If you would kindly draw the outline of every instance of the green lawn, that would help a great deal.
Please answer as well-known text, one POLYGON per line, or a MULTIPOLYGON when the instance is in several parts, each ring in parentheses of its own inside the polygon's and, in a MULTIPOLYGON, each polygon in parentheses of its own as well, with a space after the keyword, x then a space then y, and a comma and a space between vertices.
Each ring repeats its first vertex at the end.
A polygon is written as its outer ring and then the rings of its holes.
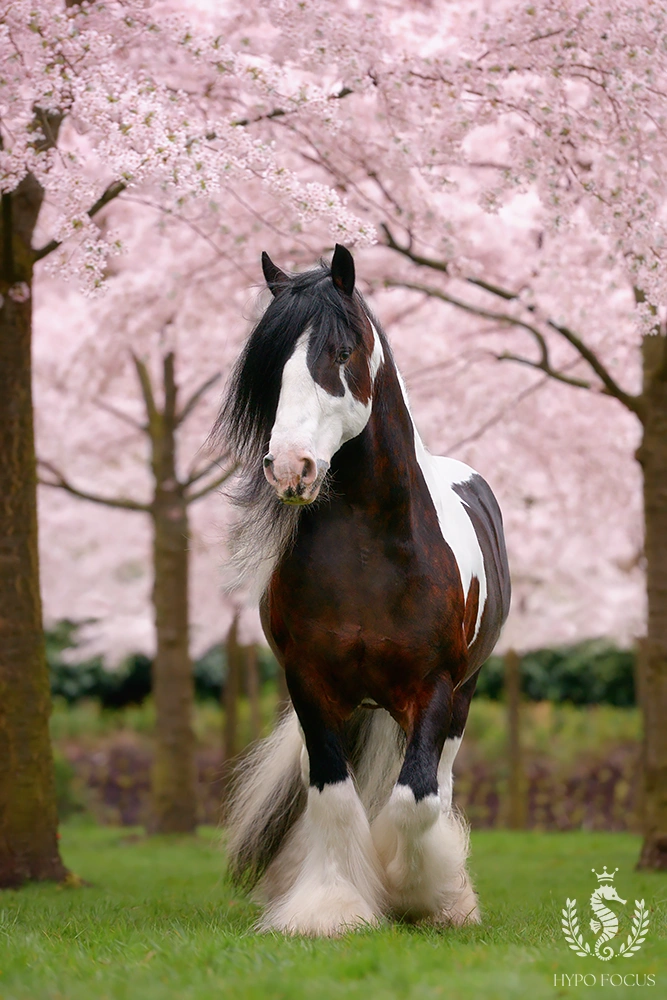
POLYGON ((473 836, 472 867, 485 914, 482 926, 447 932, 396 926, 358 933, 330 942, 255 935, 251 930, 256 908, 227 887, 217 835, 208 830, 196 840, 164 838, 147 840, 127 830, 69 824, 62 832, 63 854, 70 868, 93 885, 82 889, 41 886, 0 893, 0 999, 5 1000, 142 1000, 226 998, 241 1000, 347 998, 369 1000, 388 998, 535 998, 602 994, 616 997, 667 996, 667 875, 633 873, 639 840, 627 834, 479 832, 473 836), (630 912, 633 899, 645 897, 652 913, 649 934, 640 952, 630 958, 604 963, 593 957, 582 959, 569 950, 560 930, 560 910, 568 896, 577 898, 583 936, 592 943, 588 897, 596 884, 590 868, 602 869, 618 867, 617 887, 630 912), (657 988, 644 990, 636 986, 554 986, 554 975, 608 975, 654 975, 657 988))

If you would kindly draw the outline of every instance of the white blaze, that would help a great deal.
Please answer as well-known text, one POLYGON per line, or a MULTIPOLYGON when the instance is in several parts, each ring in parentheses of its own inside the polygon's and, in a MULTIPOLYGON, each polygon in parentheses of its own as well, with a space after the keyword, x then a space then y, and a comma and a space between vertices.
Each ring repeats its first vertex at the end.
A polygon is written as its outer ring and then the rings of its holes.
MULTIPOLYGON (((286 363, 283 370, 280 395, 269 447, 270 453, 278 464, 282 455, 300 452, 311 454, 317 462, 330 463, 332 457, 345 442, 355 437, 363 431, 371 415, 372 401, 364 404, 355 398, 348 385, 341 365, 343 396, 333 396, 313 379, 307 361, 310 331, 306 329, 297 342, 293 353, 286 363)), ((371 376, 373 380, 382 360, 382 350, 379 338, 374 331, 375 342, 370 364, 371 376)))

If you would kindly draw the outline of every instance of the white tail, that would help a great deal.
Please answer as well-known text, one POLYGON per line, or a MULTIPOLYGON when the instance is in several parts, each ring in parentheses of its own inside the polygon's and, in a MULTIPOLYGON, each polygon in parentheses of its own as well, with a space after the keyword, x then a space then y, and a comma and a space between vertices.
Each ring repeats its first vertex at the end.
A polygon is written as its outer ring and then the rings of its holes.
POLYGON ((241 762, 236 773, 226 815, 228 835, 227 846, 229 870, 235 882, 251 886, 257 883, 273 858, 278 852, 288 832, 306 806, 306 790, 301 771, 301 755, 304 745, 296 713, 290 708, 283 716, 270 736, 259 742, 241 762))

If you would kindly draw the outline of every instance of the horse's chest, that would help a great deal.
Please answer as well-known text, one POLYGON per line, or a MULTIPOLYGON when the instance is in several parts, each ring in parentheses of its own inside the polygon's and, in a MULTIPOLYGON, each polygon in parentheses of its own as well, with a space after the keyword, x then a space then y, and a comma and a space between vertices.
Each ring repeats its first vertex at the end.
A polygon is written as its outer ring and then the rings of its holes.
POLYGON ((402 674, 413 666, 420 674, 433 668, 443 659, 459 653, 463 597, 456 563, 442 536, 418 531, 408 534, 391 533, 389 525, 362 517, 349 516, 318 523, 316 530, 301 531, 292 550, 279 566, 271 585, 272 620, 285 639, 336 666, 331 669, 350 669, 371 686, 377 673, 396 670, 402 674))

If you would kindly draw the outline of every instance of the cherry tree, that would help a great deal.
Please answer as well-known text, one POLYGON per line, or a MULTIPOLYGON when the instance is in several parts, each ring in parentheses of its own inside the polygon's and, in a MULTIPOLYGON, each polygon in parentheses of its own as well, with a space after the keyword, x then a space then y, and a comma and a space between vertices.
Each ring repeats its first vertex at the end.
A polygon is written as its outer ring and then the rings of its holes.
POLYGON ((76 500, 65 507, 48 496, 42 498, 43 559, 46 614, 89 620, 81 632, 81 655, 102 651, 111 664, 126 653, 143 651, 152 657, 157 724, 152 787, 152 825, 186 832, 196 827, 194 737, 191 718, 192 688, 191 652, 200 653, 224 636, 231 610, 222 595, 221 504, 216 492, 232 471, 223 454, 210 453, 204 445, 217 410, 222 377, 238 347, 225 314, 232 306, 241 314, 245 287, 234 296, 227 273, 205 239, 176 252, 185 227, 171 220, 159 236, 148 209, 119 205, 113 216, 120 231, 132 230, 133 250, 107 277, 107 291, 102 300, 86 301, 75 288, 69 292, 67 309, 56 315, 56 296, 63 298, 57 282, 43 282, 36 317, 35 373, 38 392, 37 430, 40 482, 76 500), (67 589, 62 586, 62 567, 69 562, 67 589), (117 517, 99 516, 100 507, 117 517), (204 507, 192 516, 194 504, 204 507))
POLYGON ((0 5, 0 187, 2 194, 2 264, 0 270, 0 339, 2 455, 0 539, 9 556, 2 575, 2 606, 12 608, 0 625, 0 682, 8 693, 0 702, 0 728, 12 767, 4 770, 0 785, 0 811, 4 818, 0 848, 0 885, 32 878, 62 878, 64 871, 56 846, 52 764, 48 747, 48 681, 40 624, 34 455, 30 375, 33 277, 39 261, 61 277, 76 276, 91 290, 101 285, 108 257, 123 249, 116 233, 95 224, 103 210, 125 192, 151 189, 164 205, 180 209, 203 197, 210 202, 234 184, 250 178, 286 205, 299 220, 327 215, 340 239, 371 238, 328 185, 301 181, 253 131, 252 110, 259 94, 272 94, 291 109, 312 101, 325 119, 331 116, 322 90, 296 81, 223 41, 231 32, 208 34, 195 31, 167 5, 153 11, 140 0, 116 0, 110 4, 70 0, 60 5, 20 0, 0 5))
POLYGON ((459 309, 476 321, 468 351, 477 345, 481 362, 500 361, 495 378, 503 384, 509 364, 520 365, 528 376, 525 392, 546 378, 570 388, 569 407, 615 425, 629 455, 636 445, 644 499, 646 598, 646 639, 642 642, 641 697, 645 726, 645 838, 640 863, 645 867, 667 868, 667 740, 661 720, 667 710, 667 434, 667 352, 664 325, 667 273, 665 266, 665 110, 667 98, 667 15, 662 5, 543 0, 537 3, 422 5, 337 5, 335 15, 318 3, 283 2, 270 5, 284 65, 295 65, 348 94, 340 133, 333 144, 316 122, 292 121, 288 115, 263 122, 267 132, 290 131, 318 179, 330 178, 381 232, 385 283, 444 304, 443 320, 459 309), (592 393, 601 405, 575 402, 574 391, 592 393))
MULTIPOLYGON (((396 1, 330 5, 318 0, 275 0, 252 7, 226 5, 223 35, 218 8, 203 1, 187 11, 196 33, 177 16, 156 22, 141 4, 74 5, 50 24, 37 20, 29 38, 15 19, 3 35, 16 59, 15 142, 3 161, 16 212, 21 184, 31 175, 47 195, 30 228, 28 270, 13 276, 4 301, 27 302, 34 261, 97 285, 119 265, 107 257, 132 241, 138 203, 188 227, 192 236, 170 241, 171 253, 182 255, 186 240, 209 241, 220 276, 220 297, 203 323, 209 337, 217 322, 232 324, 240 290, 255 281, 254 259, 267 243, 286 265, 307 265, 335 239, 369 243, 376 227, 379 245, 365 252, 359 269, 393 338, 418 418, 433 449, 457 454, 489 475, 504 501, 518 599, 507 639, 521 649, 538 641, 580 637, 590 628, 627 638, 642 626, 639 502, 641 476, 630 457, 642 440, 649 636, 644 646, 647 812, 643 864, 662 867, 667 820, 661 798, 667 754, 658 722, 667 683, 663 550, 664 401, 663 254, 664 17, 658 5, 582 3, 404 5, 396 1), (40 50, 22 59, 56 81, 53 101, 40 71, 26 81, 20 55, 32 45, 40 50)), ((43 455, 68 482, 89 492, 118 486, 112 468, 86 467, 73 448, 59 452, 44 409, 43 455)), ((183 353, 185 325, 157 306, 140 352, 155 379, 164 347, 177 337, 179 370, 191 374, 183 353)), ((89 342, 122 343, 120 366, 101 350, 99 370, 132 377, 130 344, 118 337, 128 319, 114 296, 111 313, 96 312, 89 342)), ((160 303, 158 278, 142 289, 141 274, 152 261, 135 259, 138 296, 160 303)), ((106 403, 139 420, 139 411, 111 381, 106 403)), ((54 286, 49 285, 43 329, 52 326, 54 286)), ((145 503, 149 480, 126 480, 145 503)), ((204 289, 219 276, 198 262, 204 289)), ((75 420, 68 425, 71 444, 79 441, 75 420)), ((115 440, 108 422, 99 440, 115 440)))

